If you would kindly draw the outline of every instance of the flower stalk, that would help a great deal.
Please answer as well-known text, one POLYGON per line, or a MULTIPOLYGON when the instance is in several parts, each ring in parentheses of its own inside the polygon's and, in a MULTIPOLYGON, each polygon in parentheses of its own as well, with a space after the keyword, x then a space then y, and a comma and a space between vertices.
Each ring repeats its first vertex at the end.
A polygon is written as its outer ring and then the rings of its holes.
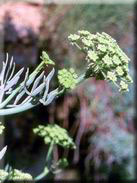
MULTIPOLYGON (((46 163, 47 165, 50 160, 52 155, 53 150, 54 142, 52 141, 49 146, 49 147, 46 158, 46 163)), ((49 169, 46 165, 42 173, 40 173, 36 178, 35 176, 34 180, 39 180, 43 178, 49 174, 47 173, 51 172, 49 171, 50 167, 49 169)))

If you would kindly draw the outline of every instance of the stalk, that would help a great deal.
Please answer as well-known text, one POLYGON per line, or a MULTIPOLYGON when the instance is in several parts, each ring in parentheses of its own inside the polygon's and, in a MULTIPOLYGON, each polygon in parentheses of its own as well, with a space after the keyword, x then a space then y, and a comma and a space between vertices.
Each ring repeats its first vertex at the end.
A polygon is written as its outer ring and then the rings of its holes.
MULTIPOLYGON (((51 157, 53 151, 53 147, 54 145, 53 140, 50 144, 47 154, 46 159, 46 163, 48 163, 51 157)), ((46 176, 47 176, 48 172, 49 174, 49 169, 46 165, 42 173, 38 175, 38 176, 33 179, 35 180, 39 180, 46 176)))

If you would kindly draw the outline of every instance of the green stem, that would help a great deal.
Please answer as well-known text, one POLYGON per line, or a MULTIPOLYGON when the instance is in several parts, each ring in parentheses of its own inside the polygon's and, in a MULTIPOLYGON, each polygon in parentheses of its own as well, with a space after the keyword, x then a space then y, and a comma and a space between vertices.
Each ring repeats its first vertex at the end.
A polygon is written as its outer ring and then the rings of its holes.
POLYGON ((58 96, 62 95, 65 91, 65 88, 64 88, 58 92, 57 96, 58 96))
POLYGON ((53 150, 54 143, 53 140, 50 144, 46 158, 46 162, 48 162, 49 161, 53 150))
MULTIPOLYGON (((53 151, 54 142, 52 141, 50 144, 46 157, 46 163, 50 160, 51 156, 51 155, 53 151)), ((46 176, 49 172, 49 169, 46 165, 42 173, 38 175, 38 176, 33 179, 35 180, 39 180, 46 176)))
POLYGON ((42 61, 33 72, 30 76, 37 72, 38 73, 39 72, 44 68, 45 64, 46 61, 42 61))
POLYGON ((77 80, 78 80, 78 84, 85 80, 86 78, 85 77, 85 73, 81 75, 80 75, 77 80))
POLYGON ((43 172, 33 179, 35 180, 39 180, 46 176, 47 174, 48 176, 49 171, 50 170, 46 167, 43 172))

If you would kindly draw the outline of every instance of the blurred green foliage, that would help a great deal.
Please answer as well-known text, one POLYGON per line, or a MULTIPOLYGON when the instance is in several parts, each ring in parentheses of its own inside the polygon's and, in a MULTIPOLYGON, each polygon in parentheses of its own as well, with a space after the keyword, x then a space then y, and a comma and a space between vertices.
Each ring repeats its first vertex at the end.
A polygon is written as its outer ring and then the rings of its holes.
POLYGON ((97 31, 102 31, 108 26, 111 24, 115 24, 116 25, 121 29, 119 30, 128 29, 128 17, 132 14, 133 10, 133 6, 132 4, 124 5, 115 4, 111 5, 107 4, 86 4, 84 5, 73 5, 70 11, 65 15, 64 20, 62 23, 61 30, 62 28, 63 32, 73 33, 77 31, 77 30, 84 29, 91 31, 93 33, 97 31), (125 12, 127 13, 122 13, 125 12))

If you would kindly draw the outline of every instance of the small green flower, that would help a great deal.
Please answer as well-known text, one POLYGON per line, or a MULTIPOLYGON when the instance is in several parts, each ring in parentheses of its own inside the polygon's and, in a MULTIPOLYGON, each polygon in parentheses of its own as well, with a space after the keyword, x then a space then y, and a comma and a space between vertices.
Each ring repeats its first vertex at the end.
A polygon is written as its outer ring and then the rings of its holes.
POLYGON ((5 128, 0 121, 0 134, 2 134, 5 128))
POLYGON ((117 81, 117 79, 114 73, 109 71, 107 73, 107 79, 112 81, 115 82, 117 81))
POLYGON ((23 173, 22 171, 15 169, 14 169, 9 173, 8 177, 9 175, 10 180, 15 180, 13 181, 18 180, 33 180, 32 176, 31 175, 27 173, 23 173))
POLYGON ((69 137, 67 131, 64 129, 55 124, 50 124, 46 126, 41 125, 40 124, 37 128, 33 129, 34 133, 35 133, 40 136, 44 138, 44 140, 45 144, 49 144, 51 143, 59 145, 65 148, 75 148, 75 145, 71 137, 69 137))
POLYGON ((120 91, 128 91, 128 84, 127 84, 123 81, 121 81, 120 84, 120 91))
POLYGON ((106 52, 107 49, 105 45, 98 45, 97 49, 98 47, 98 51, 99 50, 103 52, 106 52))
POLYGON ((109 66, 113 64, 112 61, 112 59, 107 55, 105 55, 102 59, 107 66, 109 66))
POLYGON ((121 50, 119 52, 121 53, 120 56, 123 62, 123 63, 128 64, 130 60, 125 53, 121 50))
POLYGON ((83 44, 88 47, 92 46, 92 41, 88 39, 84 38, 83 37, 82 42, 83 44))
POLYGON ((130 75, 127 75, 126 78, 127 82, 132 83, 133 83, 133 80, 130 75))
POLYGON ((107 42, 105 38, 101 36, 100 35, 98 32, 97 36, 98 34, 97 41, 99 41, 102 45, 106 45, 107 42))
POLYGON ((75 34, 70 34, 68 37, 69 40, 73 42, 78 40, 80 37, 79 35, 75 34))
POLYGON ((72 89, 76 86, 77 82, 77 78, 78 78, 77 74, 76 74, 74 69, 72 68, 68 69, 70 70, 65 69, 59 70, 58 73, 58 78, 60 85, 67 89, 70 89, 68 88, 72 89))
POLYGON ((1 169, 0 170, 0 182, 5 180, 7 178, 8 174, 7 172, 1 169))
MULTIPOLYGON (((51 138, 49 137, 45 137, 44 140, 45 144, 49 144, 51 142, 51 138)), ((42 134, 42 136, 43 136, 43 135, 42 134)))
POLYGON ((108 45, 108 47, 107 47, 109 51, 111 54, 115 54, 115 50, 116 52, 115 47, 112 47, 112 45, 108 45))
POLYGON ((121 63, 121 62, 120 58, 116 55, 114 55, 113 58, 113 63, 117 65, 120 65, 121 63))
POLYGON ((117 74, 120 76, 122 76, 124 74, 123 69, 121 66, 118 66, 116 69, 117 74))
POLYGON ((129 64, 125 64, 121 67, 123 67, 124 71, 129 72, 128 65, 129 64))
POLYGON ((90 61, 91 60, 95 61, 99 58, 98 57, 95 51, 88 51, 88 54, 87 55, 90 61))
POLYGON ((42 56, 39 58, 43 59, 41 60, 44 61, 47 66, 50 65, 55 65, 55 63, 49 58, 48 54, 44 51, 42 51, 42 56))
POLYGON ((78 33, 80 36, 86 36, 90 35, 90 32, 86 30, 79 30, 78 33))

